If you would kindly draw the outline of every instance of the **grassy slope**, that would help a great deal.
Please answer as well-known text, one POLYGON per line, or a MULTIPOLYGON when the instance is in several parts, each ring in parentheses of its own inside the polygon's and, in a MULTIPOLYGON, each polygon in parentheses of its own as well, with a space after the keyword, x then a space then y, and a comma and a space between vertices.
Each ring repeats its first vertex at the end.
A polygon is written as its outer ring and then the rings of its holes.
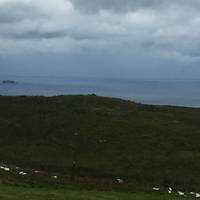
MULTIPOLYGON (((13 187, 0 185, 0 199, 7 200, 60 200, 64 200, 68 199, 73 200, 124 200, 165 200, 172 198, 167 195, 160 193, 159 194, 155 193, 146 193, 124 192, 109 191, 97 190, 91 190, 75 188, 56 189, 54 188, 33 188, 13 187)), ((177 200, 186 199, 183 197, 179 197, 173 196, 173 200, 177 200)), ((189 200, 193 198, 187 198, 189 200)))
POLYGON ((184 188, 198 189, 200 184, 200 109, 163 106, 144 105, 116 99, 91 96, 64 96, 47 98, 43 97, 0 97, 0 157, 2 162, 51 171, 63 174, 70 174, 101 177, 115 178, 119 177, 134 183, 139 184, 153 185, 153 184, 165 186, 172 185, 184 188), (77 168, 72 170, 74 160, 77 168))

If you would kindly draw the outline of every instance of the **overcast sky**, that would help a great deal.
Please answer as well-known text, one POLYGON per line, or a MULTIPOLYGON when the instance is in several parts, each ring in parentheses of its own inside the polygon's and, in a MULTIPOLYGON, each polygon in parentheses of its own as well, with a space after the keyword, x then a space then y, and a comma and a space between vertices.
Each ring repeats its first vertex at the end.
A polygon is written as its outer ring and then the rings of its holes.
POLYGON ((200 78, 200 0, 0 0, 0 74, 21 75, 36 75, 77 76, 119 77, 140 78, 200 78))

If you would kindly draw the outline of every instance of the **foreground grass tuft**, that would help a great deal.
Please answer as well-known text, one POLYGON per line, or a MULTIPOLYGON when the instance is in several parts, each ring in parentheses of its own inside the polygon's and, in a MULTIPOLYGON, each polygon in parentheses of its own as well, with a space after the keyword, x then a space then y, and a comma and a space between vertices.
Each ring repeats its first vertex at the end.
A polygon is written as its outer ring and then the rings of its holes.
MULTIPOLYGON (((5 200, 60 200, 67 200, 65 199, 74 200, 128 200, 167 200, 171 199, 176 200, 186 199, 183 197, 171 196, 163 194, 150 193, 128 192, 106 191, 96 190, 92 190, 73 188, 56 189, 50 188, 42 188, 16 187, 10 186, 0 185, 0 199, 5 200)), ((193 199, 189 197, 187 197, 188 200, 193 199)))

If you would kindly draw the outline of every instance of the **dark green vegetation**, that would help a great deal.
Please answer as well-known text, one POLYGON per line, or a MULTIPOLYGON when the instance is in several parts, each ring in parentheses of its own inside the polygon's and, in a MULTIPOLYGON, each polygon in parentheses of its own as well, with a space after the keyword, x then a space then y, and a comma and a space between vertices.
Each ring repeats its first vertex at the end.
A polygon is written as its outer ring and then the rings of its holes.
MULTIPOLYGON (((175 196, 171 197, 168 195, 161 193, 155 194, 157 193, 152 193, 130 192, 115 191, 97 190, 91 190, 71 187, 55 189, 56 188, 28 188, 8 186, 0 185, 0 199, 5 200, 67 200, 65 199, 74 200, 167 200, 171 199, 176 200, 181 200, 186 198, 182 197, 175 196)), ((193 199, 188 197, 187 199, 189 200, 193 199)))
POLYGON ((182 189, 189 189, 198 190, 200 187, 200 109, 178 107, 143 105, 117 99, 98 97, 94 95, 86 96, 33 97, 0 97, 0 158, 3 163, 47 171, 50 173, 56 173, 59 175, 75 177, 90 177, 100 181, 105 179, 109 181, 117 178, 121 178, 125 180, 125 184, 130 184, 144 187, 161 186, 165 187, 170 186, 182 189))

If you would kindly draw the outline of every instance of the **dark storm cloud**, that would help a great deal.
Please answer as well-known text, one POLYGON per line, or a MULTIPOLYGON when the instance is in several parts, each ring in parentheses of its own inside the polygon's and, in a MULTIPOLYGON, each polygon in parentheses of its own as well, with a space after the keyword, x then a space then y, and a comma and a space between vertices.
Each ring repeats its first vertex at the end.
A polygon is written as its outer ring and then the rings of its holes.
POLYGON ((106 38, 112 38, 113 36, 111 35, 109 36, 101 34, 90 33, 78 32, 71 30, 58 31, 50 32, 40 32, 39 30, 35 30, 33 31, 18 33, 10 33, 2 34, 1 37, 5 39, 19 39, 23 40, 40 39, 56 39, 63 38, 67 37, 78 41, 85 40, 92 40, 90 41, 97 40, 102 40, 106 38))
POLYGON ((42 32, 44 33, 36 31, 30 31, 32 32, 28 32, 20 34, 11 33, 6 35, 5 37, 9 38, 18 39, 46 39, 57 38, 61 38, 66 36, 66 33, 64 32, 42 32))

